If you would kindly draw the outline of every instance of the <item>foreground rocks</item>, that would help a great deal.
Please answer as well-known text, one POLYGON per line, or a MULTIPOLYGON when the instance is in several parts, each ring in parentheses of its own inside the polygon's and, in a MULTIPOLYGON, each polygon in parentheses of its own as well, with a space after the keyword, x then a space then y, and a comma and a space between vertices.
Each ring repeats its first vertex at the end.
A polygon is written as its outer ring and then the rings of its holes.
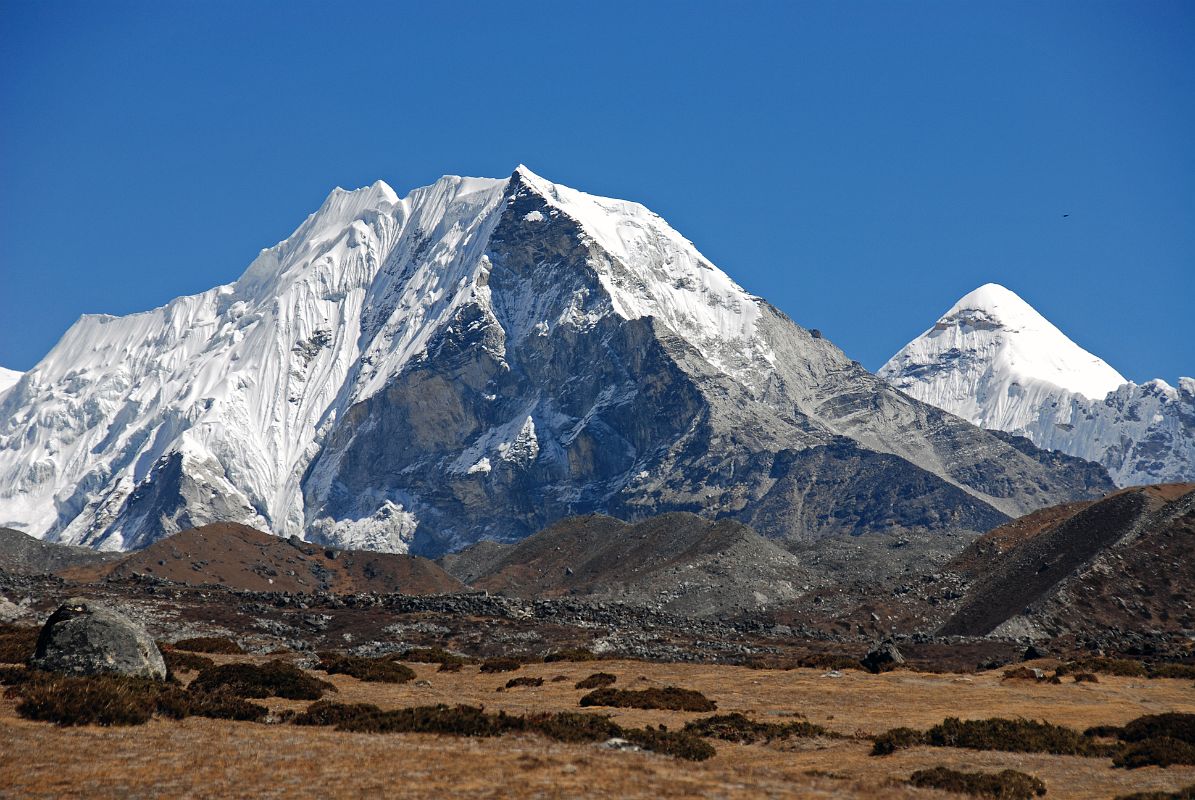
POLYGON ((114 674, 161 679, 166 677, 167 670, 162 656, 153 640, 141 625, 109 607, 81 598, 72 598, 58 608, 50 617, 40 633, 30 666, 51 672, 78 675, 114 674))

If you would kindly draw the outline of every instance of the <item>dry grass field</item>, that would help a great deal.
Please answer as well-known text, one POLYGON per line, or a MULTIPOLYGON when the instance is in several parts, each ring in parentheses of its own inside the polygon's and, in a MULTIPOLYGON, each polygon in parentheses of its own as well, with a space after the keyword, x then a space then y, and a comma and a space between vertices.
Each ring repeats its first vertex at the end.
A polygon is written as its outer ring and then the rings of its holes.
MULTIPOLYGON (((718 755, 699 764, 650 753, 608 750, 599 745, 565 745, 530 735, 472 739, 423 734, 342 733, 331 729, 190 718, 123 728, 63 727, 18 718, 13 698, 0 699, 0 797, 348 797, 386 795, 404 797, 845 797, 850 798, 961 797, 900 785, 914 770, 943 765, 970 771, 1013 769, 1035 775, 1047 784, 1049 798, 1091 800, 1144 790, 1172 790, 1195 783, 1195 767, 1113 769, 1110 759, 918 747, 877 758, 865 736, 901 725, 924 729, 949 717, 1025 716, 1075 728, 1122 723, 1146 713, 1195 712, 1195 692, 1190 681, 1100 676, 1099 683, 1039 683, 1003 679, 1000 671, 966 675, 895 672, 879 675, 846 670, 841 677, 825 677, 822 670, 757 670, 725 666, 606 661, 530 664, 513 673, 483 674, 473 665, 454 673, 438 672, 435 664, 411 664, 418 680, 403 684, 364 683, 341 674, 329 677, 339 690, 329 698, 342 703, 373 703, 384 709, 440 703, 464 703, 515 713, 579 709, 576 682, 598 670, 618 675, 617 687, 631 689, 673 685, 698 690, 717 702, 719 713, 740 712, 756 720, 781 722, 799 715, 846 738, 793 739, 745 745, 714 741, 718 755), (497 691, 513 676, 541 677, 544 685, 497 691)), ((615 721, 627 727, 664 724, 673 730, 705 714, 609 708, 615 721)), ((273 699, 262 701, 275 711, 305 709, 308 702, 273 699)), ((247 656, 212 656, 219 662, 255 659, 247 656)))

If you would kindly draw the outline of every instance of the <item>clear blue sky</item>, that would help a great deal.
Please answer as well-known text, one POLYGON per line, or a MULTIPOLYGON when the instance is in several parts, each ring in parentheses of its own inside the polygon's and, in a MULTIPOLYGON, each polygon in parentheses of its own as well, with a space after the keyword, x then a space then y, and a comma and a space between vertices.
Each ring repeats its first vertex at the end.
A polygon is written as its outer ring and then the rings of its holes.
POLYGON ((874 369, 968 290, 992 279, 1017 291, 1077 341, 1135 380, 1195 373, 1195 2, 1117 2, 532 3, 84 2, 5 1, 0 7, 0 366, 29 369, 81 312, 129 313, 235 279, 259 250, 287 236, 334 186, 356 187, 383 178, 402 194, 445 173, 504 177, 520 162, 555 181, 588 191, 639 200, 661 214, 733 277, 874 369))

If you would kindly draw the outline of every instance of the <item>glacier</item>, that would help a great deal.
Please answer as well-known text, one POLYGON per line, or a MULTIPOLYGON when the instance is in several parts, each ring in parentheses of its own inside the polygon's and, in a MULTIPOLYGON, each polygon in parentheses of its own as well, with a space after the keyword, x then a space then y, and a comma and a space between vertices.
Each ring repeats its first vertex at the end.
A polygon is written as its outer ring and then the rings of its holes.
POLYGON ((1174 387, 1159 379, 1135 385, 1098 357, 1081 348, 1014 292, 991 282, 962 297, 934 325, 895 354, 877 373, 902 391, 984 427, 1024 436, 1041 448, 1058 451, 1102 464, 1119 486, 1195 480, 1195 380, 1183 377, 1174 387))
POLYGON ((130 316, 85 315, 31 371, 0 395, 0 523, 45 539, 111 550, 137 548, 175 531, 212 521, 237 521, 279 534, 394 552, 440 553, 484 538, 517 539, 567 514, 599 511, 630 518, 673 509, 738 516, 781 538, 879 529, 897 519, 911 526, 976 529, 1051 502, 1100 493, 1107 478, 1079 464, 1060 467, 894 391, 836 349, 739 286, 657 215, 637 203, 593 196, 547 181, 521 165, 506 179, 446 176, 401 198, 382 181, 355 191, 336 190, 289 238, 260 253, 237 281, 130 316), (890 492, 851 478, 860 463, 892 479, 890 492), (841 490, 810 493, 808 483, 834 477, 841 490))

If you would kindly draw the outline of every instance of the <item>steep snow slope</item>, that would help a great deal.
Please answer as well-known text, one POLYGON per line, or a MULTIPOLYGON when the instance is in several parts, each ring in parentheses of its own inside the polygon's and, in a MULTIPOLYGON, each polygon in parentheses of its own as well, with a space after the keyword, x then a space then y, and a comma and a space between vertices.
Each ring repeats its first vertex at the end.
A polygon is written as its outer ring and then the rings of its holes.
POLYGON ((24 373, 6 368, 0 367, 0 394, 2 394, 18 382, 24 373))
POLYGON ((1195 382, 1184 377, 1174 389, 1159 379, 1140 386, 1133 384, 1100 359, 1079 347, 1014 293, 997 284, 987 284, 960 299, 937 323, 891 358, 877 373, 905 392, 983 427, 1024 435, 1038 445, 1104 464, 1119 485, 1185 480, 1195 477, 1195 382))
POLYGON ((886 524, 893 499, 903 497, 902 523, 975 529, 1030 508, 1100 490, 1090 472, 1047 465, 998 439, 905 398, 738 286, 660 218, 638 204, 592 196, 550 183, 521 166, 508 180, 446 177, 401 199, 383 182, 351 193, 338 189, 286 240, 260 254, 237 282, 126 317, 84 316, 13 390, 0 395, 0 522, 44 538, 108 549, 138 547, 181 528, 226 520, 349 546, 437 553, 487 536, 515 539, 571 512, 608 511, 633 516, 667 510, 749 515, 777 481, 807 500, 798 515, 774 493, 768 500, 769 535, 804 536, 840 529, 835 503, 874 509, 851 515, 852 533, 886 524), (841 473, 862 461, 898 485, 911 474, 934 491, 863 497, 799 491, 800 485, 841 473), (943 497, 933 509, 917 497, 943 497))

